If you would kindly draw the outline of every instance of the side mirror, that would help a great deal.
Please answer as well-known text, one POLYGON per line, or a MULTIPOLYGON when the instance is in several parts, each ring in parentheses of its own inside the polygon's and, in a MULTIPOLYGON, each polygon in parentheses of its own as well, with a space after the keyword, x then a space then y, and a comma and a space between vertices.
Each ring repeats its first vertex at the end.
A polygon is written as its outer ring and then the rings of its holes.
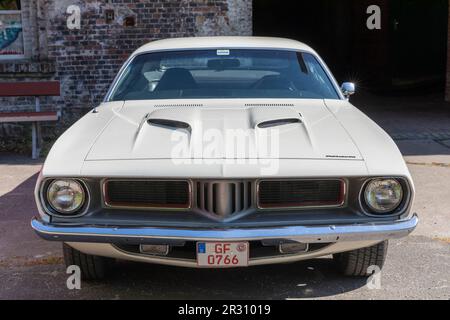
POLYGON ((351 82, 344 82, 341 87, 341 90, 346 99, 349 99, 350 96, 354 94, 356 89, 355 88, 355 84, 351 82))

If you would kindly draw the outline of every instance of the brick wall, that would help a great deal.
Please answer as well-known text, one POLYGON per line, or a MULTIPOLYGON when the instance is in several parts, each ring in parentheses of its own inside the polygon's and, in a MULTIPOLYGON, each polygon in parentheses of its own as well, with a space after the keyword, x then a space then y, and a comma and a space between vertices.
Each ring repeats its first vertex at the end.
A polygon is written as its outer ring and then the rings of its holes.
MULTIPOLYGON (((143 44, 156 39, 175 37, 215 35, 250 35, 252 31, 252 0, 77 0, 22 0, 23 25, 27 60, 8 62, 0 61, 0 81, 39 79, 55 79, 61 81, 62 97, 43 99, 43 110, 63 107, 63 120, 56 126, 47 124, 47 133, 53 132, 57 134, 102 100, 113 78, 124 61, 134 50, 143 44), (71 5, 78 5, 81 10, 81 28, 72 30, 67 28, 67 8, 71 5), (114 11, 114 20, 106 22, 106 10, 114 11), (134 20, 134 26, 125 26, 125 21, 134 20)), ((32 99, 9 99, 0 99, 0 112, 33 108, 32 99)), ((17 124, 0 125, 0 139, 20 133, 24 126, 17 124)))

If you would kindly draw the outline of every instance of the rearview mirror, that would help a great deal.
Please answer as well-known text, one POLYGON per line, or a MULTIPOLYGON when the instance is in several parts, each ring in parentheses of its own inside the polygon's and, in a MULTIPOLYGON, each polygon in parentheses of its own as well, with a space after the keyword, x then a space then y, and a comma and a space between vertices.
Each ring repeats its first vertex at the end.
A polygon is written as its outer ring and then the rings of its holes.
POLYGON ((343 94, 346 99, 350 99, 348 98, 355 93, 355 84, 351 82, 344 82, 341 87, 341 90, 343 94))
POLYGON ((207 61, 207 66, 209 69, 218 70, 223 70, 237 68, 240 66, 240 60, 238 59, 212 59, 207 61))

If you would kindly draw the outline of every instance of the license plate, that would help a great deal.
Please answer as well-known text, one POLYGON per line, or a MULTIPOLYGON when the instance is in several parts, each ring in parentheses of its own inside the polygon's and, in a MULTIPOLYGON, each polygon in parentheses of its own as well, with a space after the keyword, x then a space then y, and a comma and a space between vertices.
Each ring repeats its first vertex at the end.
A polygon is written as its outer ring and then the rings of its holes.
POLYGON ((197 253, 197 264, 201 267, 237 267, 248 266, 249 254, 249 242, 198 242, 196 247, 197 253))

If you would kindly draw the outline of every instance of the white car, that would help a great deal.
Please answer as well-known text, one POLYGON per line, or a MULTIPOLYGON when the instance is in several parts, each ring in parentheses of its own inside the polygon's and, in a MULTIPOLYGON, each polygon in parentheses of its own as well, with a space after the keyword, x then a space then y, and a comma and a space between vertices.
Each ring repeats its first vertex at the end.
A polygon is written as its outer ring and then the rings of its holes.
POLYGON ((414 187, 410 174, 396 145, 386 133, 347 100, 355 90, 353 83, 344 83, 340 89, 327 67, 314 50, 302 43, 286 39, 254 37, 201 37, 154 41, 136 50, 123 66, 102 103, 69 128, 56 142, 48 155, 37 182, 35 195, 40 215, 32 220, 32 227, 43 239, 63 242, 64 256, 67 265, 79 265, 85 280, 103 278, 111 261, 119 259, 187 267, 216 268, 253 266, 276 263, 288 263, 332 254, 341 272, 347 275, 365 276, 384 264, 389 239, 406 236, 416 228, 418 217, 412 210, 414 187))

